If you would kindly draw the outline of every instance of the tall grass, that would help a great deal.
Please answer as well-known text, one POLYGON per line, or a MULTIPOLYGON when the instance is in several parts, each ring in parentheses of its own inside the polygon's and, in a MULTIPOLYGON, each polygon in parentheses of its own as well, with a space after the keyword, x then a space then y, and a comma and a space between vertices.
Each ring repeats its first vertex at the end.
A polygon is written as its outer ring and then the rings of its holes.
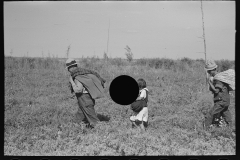
MULTIPOLYGON (((98 115, 101 120, 94 129, 90 130, 76 120, 75 115, 77 108, 77 100, 71 96, 68 86, 68 74, 65 68, 65 58, 61 61, 56 58, 19 58, 7 57, 5 60, 5 80, 4 153, 6 155, 209 155, 235 154, 236 145, 235 138, 227 128, 214 128, 209 131, 205 131, 201 128, 205 113, 213 106, 211 94, 204 89, 205 82, 204 61, 200 60, 193 60, 186 58, 177 60, 165 59, 141 59, 128 62, 127 60, 118 58, 105 60, 95 57, 78 59, 80 66, 98 71, 106 80, 105 97, 97 100, 95 108, 98 115), (121 106, 113 102, 109 96, 108 89, 111 82, 114 78, 123 74, 129 75, 135 78, 144 78, 147 82, 147 86, 149 90, 149 126, 146 132, 141 134, 136 130, 131 128, 129 120, 131 113, 129 106, 121 106)), ((217 61, 218 65, 223 69, 234 68, 234 61, 217 61)), ((229 108, 233 116, 233 122, 235 122, 235 95, 231 96, 231 104, 229 108)))
MULTIPOLYGON (((97 57, 93 57, 91 58, 83 58, 79 59, 80 64, 83 68, 84 67, 92 69, 101 70, 101 66, 108 65, 121 67, 119 66, 145 66, 156 69, 176 70, 180 70, 191 68, 195 69, 199 67, 204 67, 204 60, 202 59, 193 60, 188 58, 184 58, 177 60, 168 59, 164 58, 147 59, 143 58, 134 60, 134 62, 129 62, 125 59, 119 58, 109 58, 109 60, 104 60, 97 57)), ((65 65, 64 60, 63 58, 61 62, 58 58, 53 58, 49 57, 45 58, 26 58, 28 57, 18 58, 8 57, 4 60, 6 61, 7 59, 8 63, 5 64, 5 68, 7 67, 15 69, 18 68, 23 68, 32 69, 36 68, 41 69, 55 69, 61 66, 61 68, 65 65)), ((216 63, 219 67, 219 71, 223 71, 231 68, 234 69, 235 67, 235 63, 234 61, 226 60, 217 60, 216 63)))

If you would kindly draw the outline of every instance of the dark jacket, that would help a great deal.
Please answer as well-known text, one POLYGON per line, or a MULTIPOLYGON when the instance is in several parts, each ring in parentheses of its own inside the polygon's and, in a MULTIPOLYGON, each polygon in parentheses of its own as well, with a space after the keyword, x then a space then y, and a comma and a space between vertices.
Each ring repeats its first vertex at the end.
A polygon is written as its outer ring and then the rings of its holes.
POLYGON ((103 97, 104 97, 104 89, 101 84, 101 82, 95 75, 91 74, 88 74, 84 75, 79 75, 75 77, 76 79, 82 83, 85 88, 86 88, 93 99, 97 99, 103 97))
MULTIPOLYGON (((83 85, 87 90, 93 99, 97 99, 103 97, 104 97, 104 83, 106 82, 97 72, 90 70, 78 67, 71 73, 73 80, 76 79, 83 84, 83 85)), ((73 91, 72 86, 71 87, 71 91, 73 91)))
POLYGON ((223 82, 216 80, 214 80, 213 84, 216 89, 219 89, 219 92, 218 93, 214 93, 214 103, 217 104, 221 105, 223 107, 228 107, 230 105, 230 101, 229 88, 227 84, 223 82))
POLYGON ((134 101, 131 105, 131 109, 135 112, 137 113, 141 111, 143 108, 143 107, 147 107, 148 97, 148 90, 146 89, 145 88, 146 92, 146 98, 139 100, 134 101))

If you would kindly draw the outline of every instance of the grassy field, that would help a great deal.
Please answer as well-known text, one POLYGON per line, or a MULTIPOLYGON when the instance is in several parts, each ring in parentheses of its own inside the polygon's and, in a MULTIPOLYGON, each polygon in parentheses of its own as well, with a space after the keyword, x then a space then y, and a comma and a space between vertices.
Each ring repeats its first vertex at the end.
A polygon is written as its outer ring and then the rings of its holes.
MULTIPOLYGON (((107 80, 105 91, 106 95, 104 98, 96 100, 96 104, 95 108, 101 122, 93 129, 88 129, 82 124, 76 123, 75 114, 78 108, 76 97, 72 98, 68 86, 69 75, 65 69, 65 64, 53 58, 13 58, 9 57, 5 59, 5 97, 4 150, 4 155, 66 155, 71 156, 100 155, 114 155, 118 156, 133 155, 236 155, 236 137, 226 128, 213 128, 207 132, 202 129, 202 124, 205 114, 213 105, 211 93, 206 91, 205 80, 204 64, 202 60, 192 60, 185 58, 181 60, 159 59, 143 59, 137 60, 131 63, 121 59, 113 59, 106 61, 95 58, 88 58, 79 59, 80 65, 97 71, 107 80), (136 129, 132 129, 129 119, 131 113, 130 106, 122 106, 117 104, 112 101, 109 95, 108 89, 111 82, 114 78, 122 74, 129 75, 135 78, 145 78, 149 92, 149 127, 145 133, 139 133, 136 129)), ((224 60, 217 62, 221 70, 229 68, 234 68, 234 62, 224 60)), ((234 125, 235 127, 235 93, 231 93, 231 104, 229 108, 232 115, 234 125)))

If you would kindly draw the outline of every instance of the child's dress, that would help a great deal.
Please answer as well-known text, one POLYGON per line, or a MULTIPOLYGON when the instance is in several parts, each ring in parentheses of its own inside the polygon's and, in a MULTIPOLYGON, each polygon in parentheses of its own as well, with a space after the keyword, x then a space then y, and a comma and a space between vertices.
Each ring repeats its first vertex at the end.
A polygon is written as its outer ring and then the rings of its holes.
POLYGON ((148 122, 148 110, 147 106, 148 98, 148 89, 146 88, 142 88, 144 89, 140 90, 140 97, 141 97, 145 98, 137 101, 141 101, 139 103, 139 105, 141 105, 144 107, 138 112, 134 112, 132 116, 130 118, 131 121, 137 122, 137 121, 141 122, 145 122, 146 125, 148 122))

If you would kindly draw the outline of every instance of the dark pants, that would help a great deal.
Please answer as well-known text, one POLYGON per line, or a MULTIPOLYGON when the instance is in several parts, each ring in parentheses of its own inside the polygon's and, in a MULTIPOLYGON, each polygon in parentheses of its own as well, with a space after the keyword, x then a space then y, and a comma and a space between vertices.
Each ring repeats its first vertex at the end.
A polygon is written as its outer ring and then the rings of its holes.
POLYGON ((95 102, 95 101, 88 93, 86 94, 87 93, 80 94, 82 93, 77 93, 76 96, 78 100, 78 104, 79 106, 78 110, 76 114, 76 117, 79 122, 85 122, 86 124, 90 124, 91 126, 95 126, 95 125, 99 120, 97 116, 94 108, 95 102))
POLYGON ((209 127, 212 123, 213 122, 213 118, 217 116, 223 116, 223 117, 230 127, 232 127, 231 113, 230 112, 228 109, 228 105, 227 107, 224 107, 217 103, 214 104, 214 105, 206 115, 205 118, 205 127, 208 128, 209 128, 209 127))

